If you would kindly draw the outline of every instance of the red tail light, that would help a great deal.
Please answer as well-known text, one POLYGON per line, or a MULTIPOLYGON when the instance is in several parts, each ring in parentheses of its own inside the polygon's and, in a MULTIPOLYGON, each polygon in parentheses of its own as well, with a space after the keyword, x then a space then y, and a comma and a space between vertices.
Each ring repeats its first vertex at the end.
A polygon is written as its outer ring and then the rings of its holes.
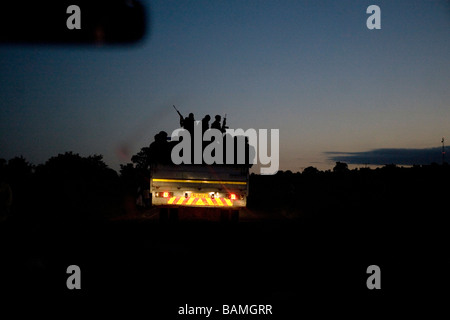
POLYGON ((164 192, 163 195, 164 199, 165 198, 169 197, 169 192, 164 192))
POLYGON ((230 194, 230 199, 232 200, 236 200, 236 194, 230 194))

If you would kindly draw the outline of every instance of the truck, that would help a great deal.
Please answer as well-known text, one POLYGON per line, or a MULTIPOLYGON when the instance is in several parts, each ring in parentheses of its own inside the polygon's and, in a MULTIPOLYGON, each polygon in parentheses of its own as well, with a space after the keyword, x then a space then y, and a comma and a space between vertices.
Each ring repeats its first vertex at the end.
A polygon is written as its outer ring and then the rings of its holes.
POLYGON ((249 166, 245 165, 216 164, 210 165, 182 164, 178 165, 157 163, 151 167, 150 188, 152 206, 159 208, 159 219, 163 221, 194 220, 223 221, 238 222, 240 212, 246 207, 249 188, 249 166))

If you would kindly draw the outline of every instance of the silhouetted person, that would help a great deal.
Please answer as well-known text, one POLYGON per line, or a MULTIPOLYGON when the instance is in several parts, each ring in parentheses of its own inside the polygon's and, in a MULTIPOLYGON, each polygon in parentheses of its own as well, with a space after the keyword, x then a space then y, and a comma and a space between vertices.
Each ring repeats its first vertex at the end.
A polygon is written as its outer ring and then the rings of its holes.
POLYGON ((170 147, 167 138, 168 134, 163 130, 154 136, 155 141, 150 144, 149 149, 149 158, 150 164, 160 163, 162 164, 166 164, 170 162, 170 147))
POLYGON ((222 131, 220 132, 225 132, 225 131, 222 126, 221 123, 221 117, 220 115, 216 115, 215 117, 215 121, 211 124, 211 129, 216 129, 222 131))
POLYGON ((202 120, 202 134, 209 129, 209 122, 211 119, 210 115, 206 115, 202 120))
POLYGON ((188 117, 186 117, 182 122, 180 119, 180 123, 182 127, 188 131, 191 135, 191 137, 193 137, 194 131, 194 126, 195 122, 194 115, 193 113, 190 113, 188 117))
POLYGON ((150 144, 149 149, 149 160, 150 164, 157 163, 157 155, 159 151, 158 148, 159 133, 154 136, 154 141, 150 144))

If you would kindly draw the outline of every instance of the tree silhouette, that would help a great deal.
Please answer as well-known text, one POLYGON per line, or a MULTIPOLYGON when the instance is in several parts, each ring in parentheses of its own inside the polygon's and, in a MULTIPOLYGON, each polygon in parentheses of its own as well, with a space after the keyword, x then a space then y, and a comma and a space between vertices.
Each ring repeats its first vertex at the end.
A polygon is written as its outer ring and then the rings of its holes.
POLYGON ((85 157, 69 152, 51 158, 44 164, 36 167, 36 187, 38 188, 36 200, 40 207, 42 215, 48 215, 54 218, 89 218, 101 216, 104 212, 105 206, 108 206, 108 202, 116 203, 120 191, 118 175, 114 170, 108 168, 101 155, 96 155, 85 157))
POLYGON ((148 147, 143 147, 138 153, 132 156, 131 160, 137 169, 144 170, 149 170, 151 160, 150 148, 148 147))
POLYGON ((347 163, 341 162, 336 162, 336 164, 333 169, 333 172, 338 173, 345 173, 349 171, 347 163))

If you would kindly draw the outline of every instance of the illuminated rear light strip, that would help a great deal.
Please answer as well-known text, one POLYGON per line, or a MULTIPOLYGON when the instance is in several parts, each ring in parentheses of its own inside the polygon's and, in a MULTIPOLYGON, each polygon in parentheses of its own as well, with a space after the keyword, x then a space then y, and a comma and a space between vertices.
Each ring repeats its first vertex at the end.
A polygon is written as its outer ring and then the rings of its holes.
POLYGON ((181 179, 153 179, 153 182, 174 182, 189 183, 193 183, 212 184, 229 184, 242 185, 246 185, 247 183, 248 182, 236 181, 223 181, 205 180, 201 180, 181 179))

